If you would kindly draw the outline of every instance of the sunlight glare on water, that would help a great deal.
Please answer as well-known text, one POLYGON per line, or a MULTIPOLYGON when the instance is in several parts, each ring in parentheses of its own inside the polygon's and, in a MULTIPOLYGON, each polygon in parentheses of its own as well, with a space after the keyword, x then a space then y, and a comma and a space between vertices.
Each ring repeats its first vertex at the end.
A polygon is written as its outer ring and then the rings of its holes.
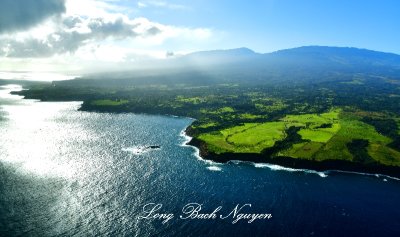
POLYGON ((399 236, 399 229, 393 222, 400 214, 398 203, 400 196, 398 181, 379 177, 339 173, 326 174, 305 170, 296 170, 274 165, 231 162, 224 164, 205 162, 198 156, 197 149, 183 144, 191 139, 181 132, 194 120, 184 118, 131 114, 94 113, 77 111, 81 102, 41 102, 22 99, 18 96, 9 95, 10 90, 21 90, 19 86, 0 87, 0 236, 202 236, 309 236, 313 234, 319 236, 399 236), (267 222, 260 221, 250 224, 243 222, 233 225, 231 221, 217 220, 181 220, 177 218, 185 203, 200 202, 209 212, 221 205, 225 213, 231 211, 236 204, 252 203, 251 213, 272 213, 273 219, 267 222), (142 207, 148 203, 160 203, 166 213, 176 213, 176 218, 165 225, 158 220, 138 220, 142 207), (160 148, 148 150, 149 145, 160 148))
MULTIPOLYGON (((78 164, 69 161, 65 164, 59 157, 60 153, 64 150, 63 146, 68 145, 63 143, 64 139, 68 139, 68 136, 73 137, 69 133, 67 124, 61 124, 57 122, 57 118, 65 109, 75 109, 79 107, 80 102, 56 103, 42 103, 31 100, 26 100, 16 105, 2 105, 2 111, 8 125, 7 127, 2 126, 0 129, 2 136, 1 154, 0 159, 2 161, 16 164, 28 172, 32 172, 38 175, 46 175, 61 177, 71 177, 77 171, 73 168, 78 164)), ((8 94, 12 90, 20 90, 21 88, 17 86, 6 86, 5 90, 1 90, 1 95, 9 99, 15 98, 19 98, 19 96, 8 94)), ((79 137, 84 140, 87 137, 84 130, 77 131, 83 133, 79 137)))
POLYGON ((0 78, 3 79, 16 79, 20 80, 41 81, 53 81, 68 80, 76 78, 78 76, 65 75, 57 73, 49 72, 6 72, 2 71, 4 72, 0 72, 0 78))

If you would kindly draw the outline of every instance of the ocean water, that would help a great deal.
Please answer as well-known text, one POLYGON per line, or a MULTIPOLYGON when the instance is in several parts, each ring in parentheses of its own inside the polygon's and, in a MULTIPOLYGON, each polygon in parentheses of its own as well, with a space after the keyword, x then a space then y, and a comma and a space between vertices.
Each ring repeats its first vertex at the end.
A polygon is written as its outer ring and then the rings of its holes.
MULTIPOLYGON (((400 236, 400 181, 386 176, 331 172, 321 173, 303 170, 294 170, 272 165, 231 162, 227 164, 217 164, 200 159, 195 148, 184 145, 188 138, 181 133, 193 120, 185 118, 131 114, 90 113, 77 111, 80 102, 36 102, 7 94, 12 90, 21 89, 17 86, 0 87, 0 236, 253 236, 400 236), (258 219, 251 222, 242 218, 236 222, 232 213, 236 206, 237 213, 262 214, 271 214, 270 219, 258 219), (207 219, 205 214, 189 217, 182 209, 189 204, 194 208, 201 204, 198 214, 210 213, 217 209, 215 219, 207 219), (150 216, 148 216, 150 209, 156 206, 160 208, 150 216), (157 149, 152 149, 148 146, 161 146, 157 149)), ((185 212, 194 211, 188 207, 185 212)))

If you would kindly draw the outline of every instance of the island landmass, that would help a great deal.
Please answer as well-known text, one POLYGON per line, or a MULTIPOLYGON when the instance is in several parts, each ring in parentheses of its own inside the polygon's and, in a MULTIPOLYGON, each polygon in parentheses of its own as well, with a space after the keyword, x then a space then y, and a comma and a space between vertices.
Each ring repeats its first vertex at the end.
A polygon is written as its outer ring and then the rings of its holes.
MULTIPOLYGON (((101 112, 126 112, 171 115, 190 117, 195 119, 185 132, 193 138, 188 144, 198 147, 202 158, 220 162, 235 160, 276 164, 292 168, 311 169, 319 171, 338 170, 384 174, 400 178, 400 68, 395 66, 373 67, 351 63, 337 66, 337 58, 331 64, 322 66, 324 70, 318 70, 300 62, 286 62, 271 66, 274 70, 265 72, 264 67, 247 70, 251 66, 240 68, 224 67, 230 70, 216 70, 211 68, 209 74, 205 75, 193 70, 183 70, 148 76, 130 76, 126 78, 85 78, 28 86, 29 90, 14 92, 29 99, 39 99, 43 101, 84 101, 79 110, 101 112), (297 66, 302 70, 292 70, 297 66)), ((400 55, 396 57, 400 63, 400 55)))

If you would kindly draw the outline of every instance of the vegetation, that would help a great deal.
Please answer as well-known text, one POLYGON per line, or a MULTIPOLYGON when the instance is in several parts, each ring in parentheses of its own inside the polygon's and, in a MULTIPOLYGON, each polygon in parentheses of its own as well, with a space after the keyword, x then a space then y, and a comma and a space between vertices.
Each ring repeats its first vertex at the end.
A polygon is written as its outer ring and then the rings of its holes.
POLYGON ((276 140, 282 139, 284 136, 284 132, 285 124, 282 122, 269 122, 267 123, 249 123, 215 132, 201 134, 198 138, 210 145, 210 150, 216 153, 230 152, 251 153, 259 153, 265 148, 273 146, 276 140))
POLYGON ((125 104, 126 104, 130 101, 126 100, 120 100, 122 99, 113 100, 107 99, 104 99, 100 100, 95 100, 90 103, 94 106, 119 106, 125 104))
POLYGON ((83 100, 81 110, 107 112, 129 112, 159 114, 167 114, 191 117, 196 119, 186 131, 202 144, 202 150, 215 155, 259 155, 283 160, 288 157, 297 160, 319 162, 336 160, 366 165, 400 166, 400 66, 400 56, 352 49, 329 48, 324 51, 316 47, 311 47, 279 52, 265 56, 257 55, 253 58, 230 65, 218 64, 218 67, 207 65, 208 73, 202 73, 197 70, 163 71, 158 75, 142 75, 122 78, 111 75, 105 75, 99 79, 81 79, 57 82, 47 85, 30 86, 30 90, 17 92, 27 97, 49 101, 83 100))
MULTIPOLYGON (((358 96, 341 97, 338 103, 333 89, 326 87, 312 91, 302 86, 279 88, 266 86, 242 88, 226 84, 214 86, 188 88, 177 86, 172 87, 124 88, 117 88, 113 90, 98 88, 81 88, 47 87, 42 85, 22 93, 28 97, 49 100, 80 99, 84 100, 81 110, 112 112, 123 112, 127 111, 157 114, 170 114, 193 117, 197 119, 190 127, 189 134, 206 143, 208 151, 217 154, 231 153, 268 154, 272 157, 288 157, 315 161, 338 160, 367 163, 377 163, 385 165, 400 166, 400 135, 399 128, 400 118, 395 110, 391 109, 392 104, 372 103, 375 95, 363 96, 362 100, 371 102, 367 109, 364 103, 360 104, 358 96), (63 94, 59 96, 61 89, 63 94)), ((347 90, 346 86, 342 86, 340 92, 347 90)))

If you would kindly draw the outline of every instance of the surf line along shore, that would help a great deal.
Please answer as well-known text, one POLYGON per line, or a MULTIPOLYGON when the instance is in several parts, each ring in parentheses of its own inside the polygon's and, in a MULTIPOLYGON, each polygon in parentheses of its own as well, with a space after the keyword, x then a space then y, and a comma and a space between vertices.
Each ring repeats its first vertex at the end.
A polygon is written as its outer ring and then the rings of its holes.
POLYGON ((218 219, 223 220, 231 220, 231 224, 235 224, 240 221, 244 221, 250 224, 257 220, 269 220, 273 217, 271 213, 250 213, 248 209, 252 207, 252 204, 238 204, 230 209, 226 208, 227 212, 223 206, 219 206, 215 208, 212 212, 202 212, 203 204, 195 203, 189 203, 183 206, 181 214, 176 219, 176 214, 171 212, 167 212, 162 209, 164 204, 156 203, 148 203, 143 206, 142 211, 138 217, 137 216, 138 220, 150 220, 148 221, 156 220, 161 221, 162 224, 165 224, 174 219, 185 220, 214 220, 218 219))
POLYGON ((198 138, 192 136, 190 126, 185 129, 184 134, 190 138, 186 144, 195 147, 198 151, 199 155, 202 159, 220 163, 226 163, 232 161, 239 161, 256 163, 267 164, 273 164, 289 168, 312 170, 318 172, 350 172, 360 174, 382 176, 397 180, 400 179, 400 167, 388 166, 379 165, 374 163, 367 165, 359 163, 342 160, 335 160, 317 161, 293 158, 284 156, 274 157, 270 156, 273 154, 263 153, 259 154, 253 153, 230 153, 232 152, 217 154, 209 151, 206 143, 198 138))

